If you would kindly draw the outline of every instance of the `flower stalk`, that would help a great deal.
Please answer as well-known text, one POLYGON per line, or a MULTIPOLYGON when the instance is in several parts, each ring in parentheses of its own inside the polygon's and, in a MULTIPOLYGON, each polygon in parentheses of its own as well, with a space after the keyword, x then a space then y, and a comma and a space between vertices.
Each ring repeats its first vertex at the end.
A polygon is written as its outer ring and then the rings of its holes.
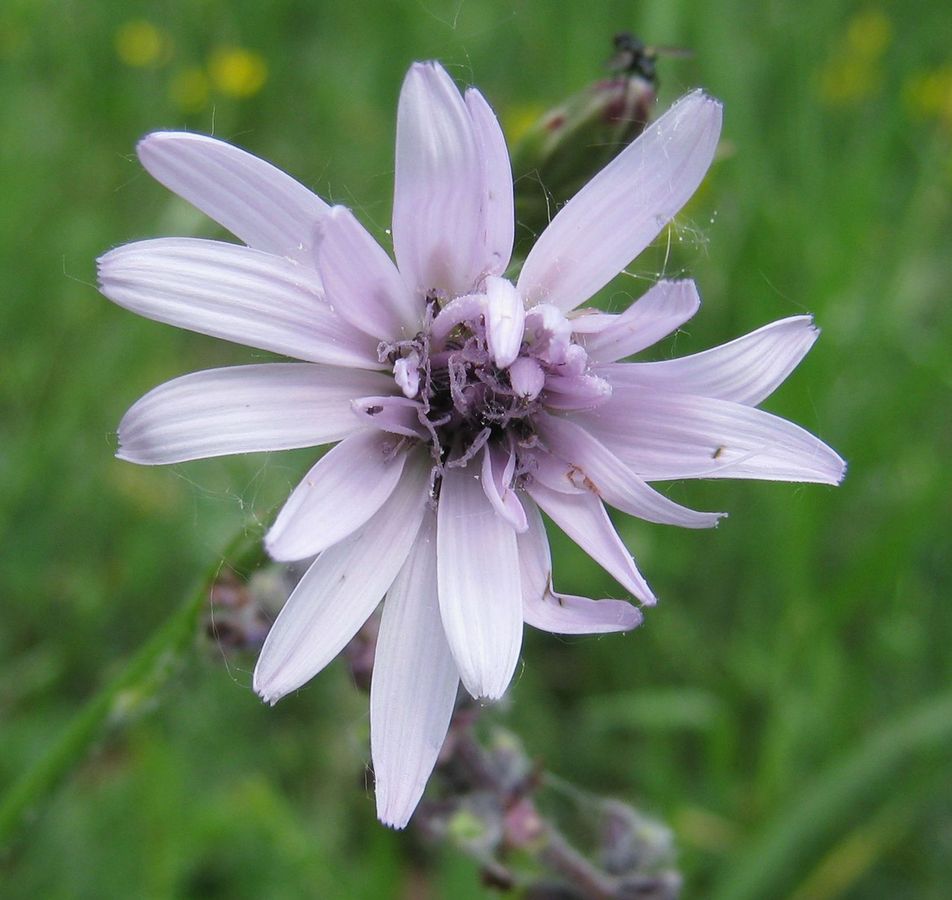
POLYGON ((261 534, 254 528, 244 528, 229 544, 218 561, 199 580, 195 588, 117 675, 86 703, 43 757, 21 775, 0 800, 0 852, 9 851, 24 825, 39 814, 44 804, 58 787, 87 757, 92 747, 108 733, 119 731, 133 720, 162 689, 194 648, 203 612, 226 563, 240 572, 259 565, 263 557, 260 545, 261 534))

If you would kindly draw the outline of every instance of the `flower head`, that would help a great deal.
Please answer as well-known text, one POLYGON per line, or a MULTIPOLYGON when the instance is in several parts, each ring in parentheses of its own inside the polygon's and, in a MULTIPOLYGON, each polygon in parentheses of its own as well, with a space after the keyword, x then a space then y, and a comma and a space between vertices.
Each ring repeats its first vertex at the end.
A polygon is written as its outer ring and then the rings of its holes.
POLYGON ((641 622, 640 610, 626 601, 568 596, 555 592, 541 509, 642 604, 656 599, 607 517, 605 503, 646 520, 695 528, 715 525, 719 514, 689 510, 648 486, 658 479, 727 477, 838 483, 844 462, 816 437, 755 407, 787 377, 818 334, 805 315, 779 321, 721 347, 686 358, 650 363, 620 363, 680 327, 700 305, 691 281, 661 281, 619 316, 578 308, 648 245, 697 188, 712 159, 720 129, 721 105, 697 91, 679 100, 559 211, 528 255, 515 283, 505 278, 514 241, 512 181, 505 141, 492 110, 476 89, 460 93, 440 65, 413 65, 402 88, 398 113, 392 260, 347 209, 329 206, 287 174, 227 143, 192 134, 155 133, 140 142, 139 157, 152 175, 234 233, 246 246, 184 237, 149 240, 118 247, 100 259, 101 291, 116 303, 154 319, 301 360, 202 371, 162 384, 132 406, 120 425, 120 458, 147 464, 339 442, 303 477, 266 536, 267 551, 278 561, 315 558, 272 627, 254 673, 254 689, 271 703, 304 684, 335 657, 385 597, 371 692, 371 737, 379 815, 388 825, 403 826, 418 802, 449 725, 459 682, 475 697, 498 698, 508 688, 520 653, 523 623, 562 634, 624 631, 641 622))

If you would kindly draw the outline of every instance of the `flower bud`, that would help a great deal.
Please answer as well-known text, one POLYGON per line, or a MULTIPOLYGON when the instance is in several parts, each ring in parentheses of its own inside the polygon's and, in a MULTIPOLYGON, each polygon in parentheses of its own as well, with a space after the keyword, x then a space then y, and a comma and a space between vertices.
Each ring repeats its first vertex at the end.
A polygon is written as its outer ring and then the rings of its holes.
POLYGON ((542 231, 556 210, 644 130, 656 98, 655 52, 632 35, 623 33, 615 36, 616 54, 609 64, 611 75, 594 83, 548 111, 533 124, 514 148, 512 161, 516 192, 516 214, 522 238, 529 240, 542 231))

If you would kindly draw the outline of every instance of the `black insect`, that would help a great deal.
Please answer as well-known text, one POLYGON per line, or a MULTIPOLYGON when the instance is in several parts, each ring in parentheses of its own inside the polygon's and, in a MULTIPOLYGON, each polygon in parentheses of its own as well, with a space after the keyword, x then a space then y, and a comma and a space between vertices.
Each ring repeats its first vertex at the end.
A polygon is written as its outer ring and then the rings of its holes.
POLYGON ((633 76, 639 76, 657 89, 658 85, 657 68, 656 64, 659 56, 687 57, 691 55, 690 51, 680 48, 649 46, 630 32, 620 32, 614 36, 615 54, 609 62, 609 68, 614 73, 633 76))

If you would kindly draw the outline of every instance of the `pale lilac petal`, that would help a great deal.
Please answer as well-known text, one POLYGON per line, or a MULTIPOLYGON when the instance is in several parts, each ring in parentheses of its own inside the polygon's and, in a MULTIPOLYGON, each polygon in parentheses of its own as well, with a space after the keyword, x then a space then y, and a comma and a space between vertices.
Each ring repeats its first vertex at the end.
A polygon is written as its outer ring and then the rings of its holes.
POLYGON ((537 481, 533 481, 525 488, 532 498, 570 538, 621 584, 645 604, 654 605, 656 600, 627 549, 619 537, 600 500, 588 490, 577 494, 569 494, 550 489, 537 481))
POLYGON ((561 634, 585 634, 627 631, 641 624, 643 617, 639 609, 627 602, 612 599, 594 600, 555 592, 552 587, 552 566, 548 540, 543 521, 536 505, 528 497, 523 500, 529 529, 517 538, 521 569, 524 619, 526 623, 540 629, 561 634))
POLYGON ((438 565, 440 605, 444 628, 464 685, 474 697, 499 698, 507 688, 518 660, 522 636, 522 609, 519 565, 515 533, 510 524, 497 515, 482 489, 477 466, 445 468, 438 507, 438 565))
POLYGON ((165 464, 237 453, 290 449, 339 441, 362 427, 351 407, 351 397, 365 392, 393 390, 393 381, 383 373, 299 363, 275 363, 214 369, 190 374, 159 385, 131 406, 119 425, 119 458, 142 464, 165 464))
POLYGON ((521 347, 525 325, 525 312, 522 299, 510 282, 499 277, 489 276, 486 280, 486 309, 485 316, 487 339, 489 349, 497 366, 502 369, 508 367, 517 357, 521 347))
POLYGON ((485 314, 485 294, 467 294, 454 298, 443 306, 434 318, 430 332, 431 340, 435 346, 441 346, 457 326, 485 314))
POLYGON ((530 304, 546 302, 568 311, 596 293, 648 245, 696 191, 713 158, 721 126, 721 105, 697 90, 678 101, 573 197, 558 213, 531 249, 519 276, 517 287, 530 304))
POLYGON ((382 368, 377 357, 377 341, 351 327, 327 306, 317 272, 282 257, 232 244, 190 238, 163 238, 128 244, 112 250, 99 259, 100 290, 112 301, 145 317, 223 339, 313 362, 373 369, 382 368))
POLYGON ((605 379, 594 374, 564 375, 557 374, 546 377, 543 400, 546 406, 552 409, 570 411, 592 409, 608 401, 612 394, 612 385, 605 379))
POLYGON ((412 293, 407 287, 389 256, 345 207, 334 206, 317 227, 315 259, 323 282, 328 302, 340 316, 362 331, 379 339, 395 340, 411 338, 419 331, 423 310, 423 298, 412 293))
POLYGON ((580 376, 587 372, 589 368, 589 360, 584 348, 577 344, 571 343, 565 349, 564 356, 556 371, 559 376, 580 376))
POLYGON ((430 435, 426 427, 422 423, 423 417, 421 403, 402 396, 370 396, 357 398, 352 403, 352 410, 362 423, 387 432, 425 440, 429 439, 430 435))
POLYGON ((524 608, 524 622, 535 628, 556 634, 569 635, 611 633, 628 631, 642 624, 644 617, 640 610, 629 602, 609 598, 597 600, 579 596, 550 591, 538 599, 526 604, 524 608))
POLYGON ((402 479, 390 498, 361 530, 321 554, 304 575, 278 616, 264 644, 254 674, 254 690, 271 705, 313 677, 339 653, 366 620, 390 587, 404 563, 416 538, 428 496, 429 465, 424 454, 407 461, 402 479))
POLYGON ((481 231, 482 170, 471 117, 458 89, 442 67, 433 62, 413 64, 405 79, 398 106, 392 236, 398 267, 409 288, 421 298, 434 291, 453 296, 472 291, 483 270, 481 231))
POLYGON ((523 457, 527 469, 533 480, 554 491, 570 494, 579 494, 587 492, 587 488, 575 484, 568 476, 570 471, 566 464, 541 448, 534 451, 526 451, 523 457))
POLYGON ((542 302, 527 310, 525 330, 532 354, 542 360, 553 365, 560 365, 564 363, 568 354, 575 348, 584 354, 583 348, 574 346, 571 341, 572 333, 572 324, 557 307, 542 302))
POLYGON ((177 132, 156 132, 145 137, 137 147, 139 158, 146 169, 155 179, 205 213, 251 247, 311 265, 311 244, 314 225, 327 212, 328 206, 310 190, 276 167, 233 145, 202 135, 177 132))
POLYGON ((418 395, 420 387, 420 357, 416 351, 412 351, 409 355, 396 360, 393 367, 395 383, 402 389, 404 396, 408 399, 414 398, 418 395))
POLYGON ((416 808, 444 741, 453 712, 460 677, 445 637, 440 613, 437 582, 436 524, 434 515, 427 512, 411 552, 385 598, 376 648, 370 698, 370 734, 378 816, 385 825, 403 829, 416 808))
POLYGON ((724 399, 751 406, 757 406, 784 381, 811 348, 820 333, 809 316, 797 316, 775 322, 721 346, 689 356, 657 362, 607 365, 597 371, 614 384, 637 390, 656 390, 724 399))
POLYGON ((471 88, 465 92, 465 101, 472 118, 474 134, 482 169, 483 185, 483 202, 481 210, 481 229, 479 237, 483 247, 485 273, 493 275, 502 275, 511 260, 514 236, 514 214, 513 181, 509 154, 504 135, 494 112, 478 90, 471 88))
POLYGON ((528 401, 535 399, 541 392, 545 384, 545 372, 537 360, 529 356, 520 356, 508 367, 508 373, 510 385, 517 396, 521 397, 528 401))
POLYGON ((830 447, 797 425, 763 411, 729 401, 684 395, 619 388, 608 403, 594 411, 579 413, 576 420, 609 447, 640 476, 648 481, 687 478, 737 478, 838 484, 845 473, 845 463, 830 447))
POLYGON ((394 449, 399 438, 377 430, 365 430, 349 437, 336 446, 317 462, 291 494, 265 537, 265 547, 272 558, 281 561, 294 561, 312 557, 349 536, 371 518, 389 497, 400 479, 407 456, 406 451, 399 452, 394 449))
POLYGON ((498 514, 518 532, 524 531, 527 527, 525 513, 512 486, 517 461, 516 454, 493 443, 487 443, 483 450, 481 482, 486 496, 498 514))
POLYGON ((723 514, 701 512, 689 509, 669 499, 649 486, 604 445, 578 425, 566 419, 541 414, 535 418, 536 430, 550 451, 568 464, 566 477, 578 487, 585 487, 610 505, 624 512, 651 522, 694 528, 714 527, 723 514))
POLYGON ((617 315, 598 313, 571 318, 572 326, 593 363, 610 363, 641 351, 672 333, 692 317, 700 306, 700 299, 694 282, 690 280, 658 282, 624 312, 617 315))

